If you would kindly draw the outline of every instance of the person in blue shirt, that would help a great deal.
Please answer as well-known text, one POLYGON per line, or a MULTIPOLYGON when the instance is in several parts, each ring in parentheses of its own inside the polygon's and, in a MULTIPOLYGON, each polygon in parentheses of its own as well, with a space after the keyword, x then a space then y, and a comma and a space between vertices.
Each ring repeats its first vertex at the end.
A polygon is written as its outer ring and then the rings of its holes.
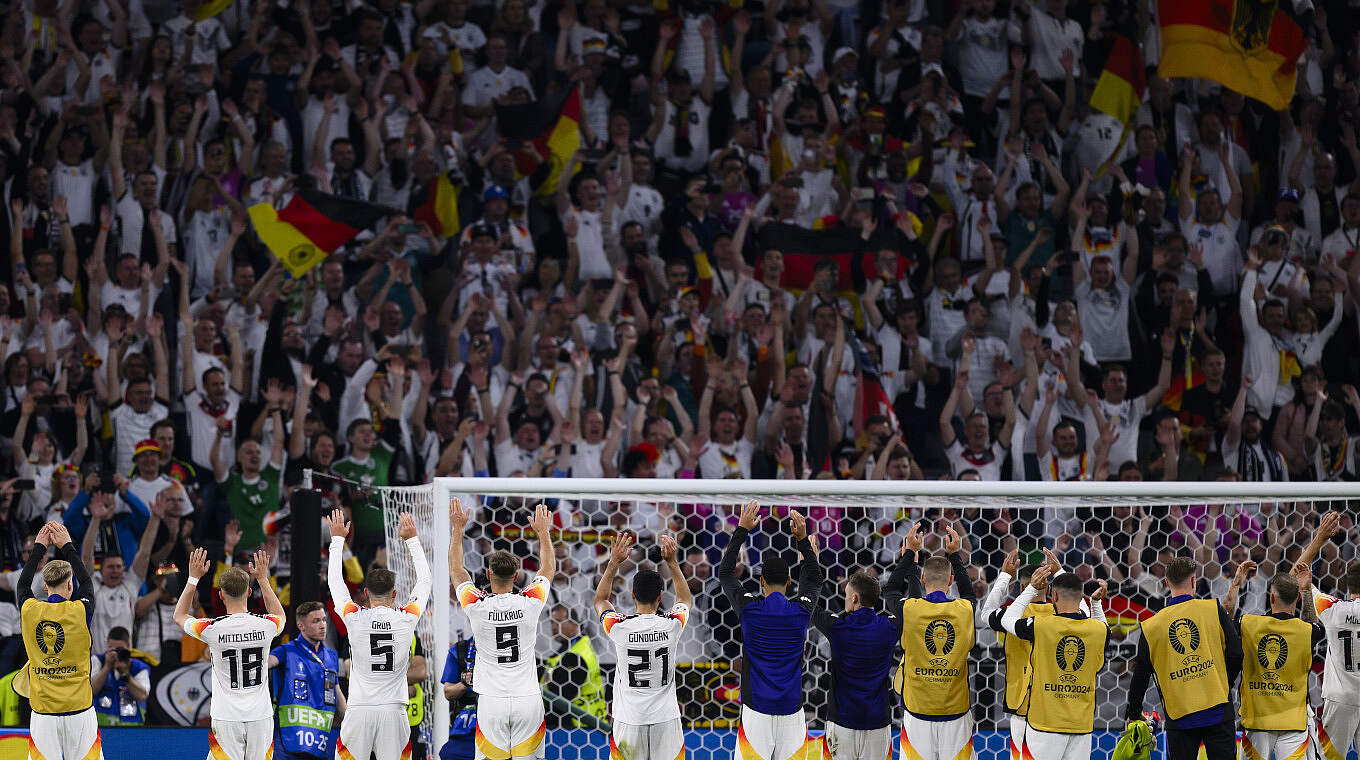
POLYGON ((131 635, 126 627, 114 626, 107 635, 107 647, 105 652, 95 656, 91 665, 93 673, 91 678, 97 722, 101 726, 139 726, 145 724, 146 702, 150 689, 150 666, 131 656, 131 635))
MULTIPOLYGON (((880 611, 878 607, 882 594, 878 578, 860 570, 849 577, 844 588, 844 612, 835 614, 819 609, 813 613, 813 623, 830 642, 832 684, 826 719, 825 740, 833 760, 880 760, 890 755, 892 707, 890 680, 894 651, 901 633, 900 606, 880 611)), ((893 570, 899 584, 904 583, 905 569, 899 566, 893 570)))
POLYGON ((805 516, 790 510, 788 518, 791 534, 802 557, 796 596, 789 597, 790 570, 784 558, 771 549, 762 553, 760 577, 761 594, 744 593, 736 574, 737 561, 749 533, 756 527, 760 514, 759 504, 753 499, 743 507, 738 527, 733 532, 717 572, 724 593, 740 617, 742 646, 741 722, 738 734, 738 755, 763 760, 784 760, 801 753, 807 737, 802 692, 804 648, 812 611, 816 608, 823 576, 813 539, 808 534, 805 516))
POLYGON ((115 490, 110 492, 101 490, 101 475, 97 471, 86 475, 83 489, 75 496, 64 513, 63 522, 76 544, 80 546, 91 519, 90 506, 92 501, 99 500, 114 507, 114 516, 111 521, 112 531, 102 537, 101 543, 95 547, 105 554, 115 551, 123 555, 125 566, 132 567, 140 539, 150 519, 150 510, 129 488, 128 481, 120 474, 114 473, 112 477, 115 490), (117 509, 119 500, 129 508, 126 512, 117 509))
POLYGON ((274 739, 275 757, 281 760, 308 760, 333 757, 338 733, 334 720, 343 716, 346 706, 345 696, 339 687, 339 657, 337 651, 324 645, 328 628, 327 610, 321 602, 313 600, 298 604, 295 613, 299 634, 293 640, 270 651, 268 661, 271 677, 271 694, 277 708, 274 739))
POLYGON ((469 638, 456 642, 450 647, 441 678, 444 694, 450 705, 451 718, 449 739, 439 751, 440 760, 473 760, 475 753, 475 736, 477 721, 477 695, 473 687, 473 676, 476 653, 476 643, 469 638))

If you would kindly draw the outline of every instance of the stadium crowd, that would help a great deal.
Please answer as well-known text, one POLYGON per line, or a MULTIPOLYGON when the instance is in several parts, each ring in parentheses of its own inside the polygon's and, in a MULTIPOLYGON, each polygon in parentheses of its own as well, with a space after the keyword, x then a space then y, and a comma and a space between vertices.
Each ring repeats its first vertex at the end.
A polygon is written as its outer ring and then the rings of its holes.
MULTIPOLYGON (((207 16, 197 0, 29 0, 11 5, 0 40, 0 240, 8 240, 0 315, 0 676, 23 662, 13 588, 40 526, 62 521, 94 574, 97 707, 110 724, 167 721, 146 707, 154 673, 201 656, 171 621, 193 546, 211 545, 219 572, 268 546, 284 601, 291 572, 289 498, 310 468, 329 503, 353 511, 345 574, 356 596, 365 570, 386 562, 382 514, 369 487, 426 483, 436 476, 680 478, 1353 481, 1360 478, 1360 256, 1360 146, 1360 18, 1338 0, 1319 0, 1301 18, 1308 40, 1292 105, 1278 112, 1210 81, 1158 79, 1155 2, 855 0, 495 2, 480 0, 235 2, 207 16), (248 207, 284 207, 306 192, 369 202, 388 211, 310 271, 294 276, 258 237, 248 207), (1148 92, 1130 128, 1088 104, 1116 36, 1133 39, 1147 64, 1148 92), (513 138, 537 106, 544 134, 513 138)), ((859 568, 887 568, 916 519, 961 528, 981 595, 1009 549, 1048 546, 1070 567, 1140 605, 1156 607, 1167 560, 1192 552, 1219 597, 1244 559, 1263 568, 1242 593, 1260 609, 1267 568, 1291 564, 1318 524, 1310 503, 1215 507, 879 512, 833 506, 810 510, 832 585, 859 568)), ((736 624, 711 572, 739 516, 726 506, 556 501, 554 522, 582 539, 560 543, 549 657, 596 628, 590 606, 608 529, 677 536, 698 608, 682 648, 693 663, 737 657, 736 624)), ((526 524, 527 504, 482 502, 469 532, 472 560, 517 541, 499 528, 526 524)), ((1353 510, 1319 559, 1318 587, 1331 591, 1357 545, 1353 510)), ((222 605, 206 583, 199 600, 209 613, 222 605)))

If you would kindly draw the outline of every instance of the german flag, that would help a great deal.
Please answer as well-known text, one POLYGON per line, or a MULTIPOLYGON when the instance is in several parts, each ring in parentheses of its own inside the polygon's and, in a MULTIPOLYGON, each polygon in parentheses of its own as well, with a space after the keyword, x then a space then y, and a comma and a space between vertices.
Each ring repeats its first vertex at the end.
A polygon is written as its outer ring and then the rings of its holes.
POLYGON ((497 123, 503 137, 532 142, 540 154, 549 157, 549 174, 536 189, 536 196, 554 195, 566 163, 581 145, 580 131, 581 105, 579 87, 574 86, 532 104, 496 107, 497 123))
POLYGON ((1131 124, 1146 91, 1146 79, 1142 56, 1138 49, 1125 36, 1117 36, 1115 40, 1103 71, 1090 97, 1090 105, 1125 124, 1131 124))
POLYGON ((457 235, 461 229, 458 208, 458 188, 453 184, 448 172, 440 174, 434 186, 427 190, 425 199, 415 210, 412 215, 416 221, 427 223, 437 237, 448 238, 457 235))
POLYGON ((1276 111, 1287 108, 1294 94, 1297 62, 1305 47, 1303 32, 1293 18, 1279 8, 1277 0, 1158 0, 1158 11, 1163 49, 1159 65, 1159 76, 1166 78, 1179 77, 1210 79, 1244 95, 1260 100, 1276 111))
POLYGON ((283 209, 275 209, 271 203, 260 203, 249 207, 249 215, 259 237, 293 276, 300 277, 321 262, 338 248, 393 211, 384 207, 337 197, 308 189, 299 189, 283 209))

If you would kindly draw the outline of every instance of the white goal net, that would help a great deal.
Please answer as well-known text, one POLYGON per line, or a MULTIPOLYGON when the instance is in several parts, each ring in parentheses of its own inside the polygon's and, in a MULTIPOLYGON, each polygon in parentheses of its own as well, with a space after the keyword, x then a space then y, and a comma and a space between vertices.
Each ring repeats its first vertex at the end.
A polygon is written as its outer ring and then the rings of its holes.
MULTIPOLYGON (((716 571, 742 504, 754 497, 762 505, 762 519, 739 558, 738 575, 751 591, 763 556, 779 552, 798 573, 785 515, 793 508, 803 513, 819 539, 819 559, 826 573, 818 605, 831 612, 842 611, 844 580, 861 569, 885 582, 904 538, 914 524, 924 520, 925 553, 941 553, 946 524, 962 535, 973 588, 951 589, 950 595, 976 595, 979 611, 1008 551, 1018 549, 1024 565, 1037 563, 1046 547, 1056 552, 1063 566, 1089 582, 1109 582, 1106 612, 1111 628, 1106 667, 1099 676, 1094 757, 1108 758, 1122 728, 1140 623, 1164 604, 1164 564, 1179 555, 1199 561, 1201 596, 1223 599, 1238 564, 1254 560, 1260 568, 1241 590, 1238 612, 1267 613, 1266 585, 1275 572, 1286 572, 1312 538, 1322 514, 1341 512, 1343 532, 1323 545, 1313 565, 1314 583, 1325 593, 1337 593, 1348 563, 1355 560, 1360 489, 1354 484, 1302 484, 1069 482, 807 481, 442 478, 427 486, 380 489, 387 517, 387 561, 405 590, 412 580, 409 559, 395 532, 398 512, 413 512, 435 576, 433 599, 419 630, 427 656, 426 715, 432 757, 447 742, 450 712, 439 681, 451 646, 470 635, 466 619, 451 601, 447 562, 449 497, 458 495, 473 513, 464 542, 467 570, 484 587, 483 558, 501 548, 524 560, 526 581, 537 566, 537 544, 528 526, 533 505, 545 501, 553 512, 558 569, 536 647, 548 713, 547 758, 608 758, 608 714, 616 656, 593 611, 592 598, 615 531, 635 533, 638 543, 616 580, 612 601, 622 610, 631 611, 630 580, 644 566, 667 574, 657 549, 660 534, 674 535, 694 603, 674 669, 690 757, 696 760, 727 760, 735 747, 740 703, 741 621, 719 588, 716 571)), ((981 760, 1009 757, 1007 721, 1003 706, 1006 662, 1000 640, 979 617, 977 643, 970 657, 972 710, 978 726, 974 745, 981 760)), ((824 726, 831 681, 828 642, 812 627, 805 646, 803 694, 808 727, 814 735, 824 726)), ((1154 682, 1145 699, 1145 710, 1162 710, 1154 682)), ((1002 596, 1007 603, 1021 591, 1017 583, 1002 596)), ((1316 674, 1310 689, 1315 705, 1320 704, 1316 674)), ((669 579, 662 609, 674 601, 669 579)))

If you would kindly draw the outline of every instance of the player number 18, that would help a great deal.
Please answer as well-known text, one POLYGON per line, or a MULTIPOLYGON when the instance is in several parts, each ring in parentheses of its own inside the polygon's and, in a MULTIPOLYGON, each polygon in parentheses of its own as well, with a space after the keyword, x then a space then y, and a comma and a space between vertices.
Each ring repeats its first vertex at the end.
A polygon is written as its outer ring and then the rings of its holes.
POLYGON ((264 650, 258 647, 242 649, 225 649, 222 657, 228 662, 231 689, 257 687, 262 681, 264 650))

